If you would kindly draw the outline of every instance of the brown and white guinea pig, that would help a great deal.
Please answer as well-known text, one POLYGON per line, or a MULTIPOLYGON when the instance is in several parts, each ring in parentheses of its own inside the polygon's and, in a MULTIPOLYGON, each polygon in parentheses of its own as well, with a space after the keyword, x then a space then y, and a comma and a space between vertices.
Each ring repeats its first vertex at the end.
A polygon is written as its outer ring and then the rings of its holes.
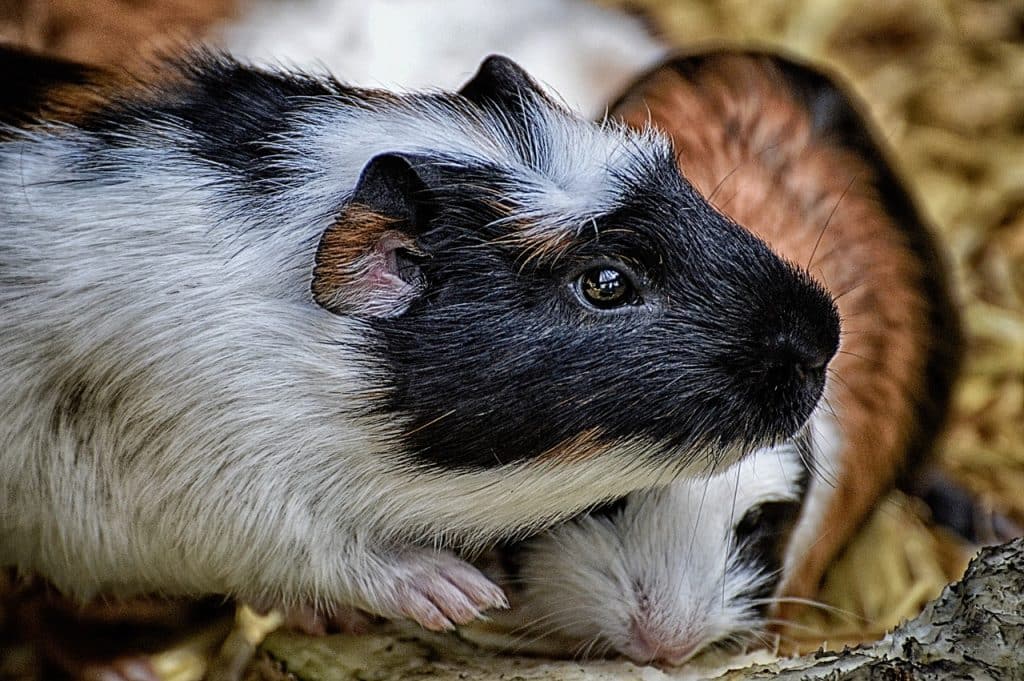
POLYGON ((710 647, 756 642, 781 574, 786 541, 797 519, 810 477, 796 440, 786 444, 759 450, 732 468, 707 477, 679 481, 658 490, 637 492, 532 539, 500 549, 495 572, 507 587, 513 609, 495 620, 498 626, 516 632, 515 645, 538 652, 606 653, 622 654, 639 663, 680 664, 710 647))
POLYGON ((840 329, 833 301, 823 288, 711 206, 679 173, 669 143, 658 133, 584 121, 558 105, 510 60, 491 57, 459 92, 404 94, 348 87, 328 77, 252 68, 224 56, 195 53, 132 88, 78 86, 50 72, 57 102, 28 86, 24 106, 7 103, 6 121, 37 110, 42 120, 0 134, 0 499, 0 563, 40 574, 71 596, 224 594, 259 603, 355 607, 443 629, 505 602, 501 591, 448 549, 477 549, 504 537, 522 536, 628 492, 729 465, 756 448, 780 442, 801 428, 818 402, 840 329))
POLYGON ((944 419, 961 356, 961 335, 943 257, 928 227, 892 166, 877 133, 856 102, 832 76, 786 57, 724 50, 674 58, 639 79, 613 107, 613 116, 639 128, 651 124, 670 134, 681 171, 712 204, 797 266, 804 267, 835 297, 843 326, 839 353, 831 366, 825 392, 826 409, 812 422, 811 453, 816 470, 803 512, 789 549, 781 595, 803 598, 814 596, 824 571, 894 481, 920 463, 931 447, 944 419))

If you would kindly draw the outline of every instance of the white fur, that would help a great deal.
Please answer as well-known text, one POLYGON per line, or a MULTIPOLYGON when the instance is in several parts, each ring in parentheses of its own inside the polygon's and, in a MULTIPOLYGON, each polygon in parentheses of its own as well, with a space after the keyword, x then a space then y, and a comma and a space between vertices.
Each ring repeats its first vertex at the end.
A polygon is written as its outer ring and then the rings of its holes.
POLYGON ((556 528, 524 546, 520 573, 523 592, 511 615, 528 629, 574 642, 583 650, 612 649, 643 661, 651 652, 637 650, 633 627, 639 625, 666 642, 666 651, 675 643, 694 649, 685 658, 709 644, 736 635, 748 634, 759 628, 760 620, 754 603, 740 595, 771 577, 763 567, 746 562, 734 539, 734 527, 751 507, 769 501, 798 500, 802 466, 796 446, 786 445, 759 450, 735 466, 705 479, 681 480, 662 490, 637 492, 630 496, 622 513, 606 517, 589 516, 556 528))
POLYGON ((809 437, 814 469, 800 516, 791 536, 784 560, 783 575, 791 575, 797 566, 803 562, 814 541, 821 536, 823 519, 828 506, 832 500, 839 477, 841 463, 838 458, 844 444, 840 426, 833 412, 827 408, 829 391, 826 385, 826 395, 810 418, 806 430, 809 437))
MULTIPOLYGON (((643 442, 624 442, 585 461, 513 465, 459 474, 417 467, 396 445, 406 423, 356 414, 368 401, 375 369, 365 366, 365 329, 357 320, 333 315, 315 305, 309 293, 314 249, 369 157, 383 151, 428 151, 465 163, 479 158, 504 166, 515 178, 508 191, 520 209, 556 222, 577 222, 614 205, 618 193, 611 171, 645 163, 644 154, 665 140, 591 126, 554 109, 539 113, 550 151, 544 164, 529 165, 512 153, 499 124, 420 98, 353 112, 333 102, 308 115, 297 137, 277 140, 280 150, 301 150, 304 180, 262 203, 232 194, 221 170, 184 152, 185 131, 140 121, 121 130, 128 147, 97 151, 89 135, 71 128, 43 127, 0 145, 0 409, 0 562, 42 573, 64 590, 84 597, 99 592, 226 593, 261 602, 331 601, 396 614, 379 605, 411 543, 476 546, 565 518, 596 502, 658 483, 678 463, 643 442), (95 164, 115 169, 97 174, 95 164)), ((696 452, 694 466, 706 466, 708 453, 696 452)))
POLYGON ((308 67, 322 65, 345 81, 373 87, 408 88, 438 87, 451 89, 470 76, 482 58, 491 53, 507 54, 560 94, 571 107, 590 116, 600 115, 608 104, 638 73, 662 59, 667 49, 651 37, 636 18, 583 0, 308 0, 250 0, 237 20, 225 27, 220 38, 230 52, 260 60, 308 67))
MULTIPOLYGON (((632 131, 619 124, 589 125, 558 107, 535 106, 533 121, 541 131, 533 140, 532 158, 524 162, 516 140, 510 138, 505 121, 499 116, 459 110, 448 102, 434 98, 410 98, 385 108, 359 109, 339 106, 333 111, 320 111, 306 120, 301 133, 294 139, 281 139, 280 147, 299 147, 307 151, 298 162, 306 180, 297 190, 305 203, 314 195, 319 207, 337 199, 339 188, 351 188, 368 159, 382 152, 396 152, 450 156, 456 164, 496 163, 513 175, 501 198, 516 211, 509 220, 522 220, 550 227, 583 229, 590 221, 614 209, 627 190, 619 178, 651 166, 657 155, 669 154, 669 141, 654 130, 632 131)), ((292 210, 293 197, 285 197, 284 210, 292 210)))

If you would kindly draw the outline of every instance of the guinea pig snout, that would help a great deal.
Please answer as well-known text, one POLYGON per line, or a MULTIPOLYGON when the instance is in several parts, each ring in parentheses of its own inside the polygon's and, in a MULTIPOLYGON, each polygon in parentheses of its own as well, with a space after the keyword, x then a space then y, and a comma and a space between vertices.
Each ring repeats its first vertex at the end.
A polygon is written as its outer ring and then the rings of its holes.
POLYGON ((719 333, 703 347, 709 372, 707 395, 721 405, 724 416, 716 424, 720 441, 745 444, 748 448, 789 438, 801 428, 817 406, 824 393, 828 366, 839 347, 840 321, 833 301, 826 291, 794 269, 783 269, 781 261, 775 275, 761 290, 753 289, 744 299, 744 304, 721 308, 719 333))
POLYGON ((702 647, 701 637, 693 632, 663 632, 661 628, 639 620, 634 620, 631 625, 628 640, 621 652, 635 662, 643 664, 656 663, 675 666, 684 663, 695 655, 702 647))
POLYGON ((777 416, 768 419, 782 421, 790 431, 799 427, 814 409, 824 390, 827 367, 839 348, 840 322, 834 302, 825 290, 801 276, 794 276, 790 281, 790 286, 761 301, 760 309, 755 309, 751 321, 753 331, 746 368, 741 374, 750 398, 777 416))
POLYGON ((765 362, 767 367, 766 374, 770 383, 784 386, 790 383, 796 383, 813 392, 820 392, 824 382, 825 371, 837 348, 837 339, 827 332, 814 336, 798 333, 775 334, 766 342, 765 362))

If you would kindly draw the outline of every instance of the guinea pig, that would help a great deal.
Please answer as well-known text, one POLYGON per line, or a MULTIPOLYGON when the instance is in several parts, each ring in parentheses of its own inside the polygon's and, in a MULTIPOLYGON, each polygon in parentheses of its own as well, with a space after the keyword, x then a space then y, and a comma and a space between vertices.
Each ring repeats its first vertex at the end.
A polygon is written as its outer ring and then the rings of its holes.
POLYGON ((535 634, 563 645, 563 651, 623 654, 638 663, 681 664, 708 647, 753 642, 763 626, 781 571, 787 537, 796 521, 809 477, 796 441, 755 452, 734 467, 703 479, 681 480, 661 489, 640 491, 525 542, 505 548, 499 554, 513 609, 501 617, 501 625, 518 633, 518 640, 531 641, 535 634))
MULTIPOLYGON (((796 599, 814 596, 825 570, 885 492, 924 461, 941 428, 962 354, 961 332, 941 249, 887 156, 886 150, 861 106, 835 77, 789 58, 770 54, 718 50, 673 58, 639 79, 612 107, 612 116, 638 127, 655 126, 671 136, 681 171, 710 202, 791 262, 806 268, 835 298, 843 325, 842 340, 824 391, 827 408, 810 433, 812 460, 817 471, 788 551, 781 594, 796 599)), ((790 617, 795 599, 778 612, 790 617)))
POLYGON ((454 553, 533 532, 630 492, 727 466, 754 449, 780 442, 800 429, 818 403, 840 328, 833 300, 821 286, 715 209, 680 175, 668 140, 658 133, 584 121, 554 102, 527 74, 506 58, 490 57, 459 91, 400 94, 345 86, 330 77, 255 68, 221 55, 198 53, 156 69, 135 85, 74 86, 53 75, 54 100, 30 104, 39 120, 5 132, 0 145, 0 495, 0 564, 41 575, 71 597, 220 594, 261 604, 348 606, 442 630, 505 603, 502 591, 454 553))

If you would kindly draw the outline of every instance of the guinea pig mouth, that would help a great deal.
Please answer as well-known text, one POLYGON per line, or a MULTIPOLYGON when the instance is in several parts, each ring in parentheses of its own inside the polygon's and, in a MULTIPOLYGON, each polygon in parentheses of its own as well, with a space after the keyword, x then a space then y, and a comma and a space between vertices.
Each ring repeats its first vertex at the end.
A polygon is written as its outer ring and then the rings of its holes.
POLYGON ((679 666, 696 656, 705 645, 699 635, 689 633, 666 635, 635 620, 631 625, 628 641, 620 652, 635 662, 641 664, 656 664, 670 666, 679 666))

